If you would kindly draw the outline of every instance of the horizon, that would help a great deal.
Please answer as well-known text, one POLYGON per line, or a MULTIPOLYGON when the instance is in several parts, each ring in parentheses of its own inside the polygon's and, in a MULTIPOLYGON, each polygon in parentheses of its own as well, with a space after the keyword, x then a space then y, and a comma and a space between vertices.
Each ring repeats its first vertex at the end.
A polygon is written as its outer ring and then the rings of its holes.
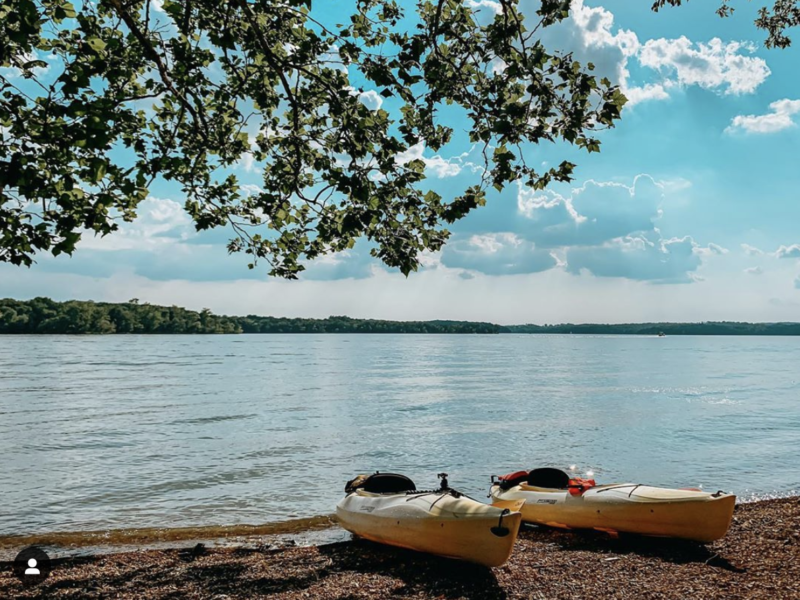
MULTIPOLYGON (((733 324, 750 325, 791 325, 800 324, 800 321, 736 321, 715 319, 700 321, 643 321, 595 322, 585 321, 537 322, 531 321, 525 322, 505 323, 483 319, 473 320, 463 320, 446 317, 436 317, 420 320, 375 319, 368 317, 355 316, 348 314, 332 314, 322 317, 311 317, 299 315, 244 313, 218 313, 212 310, 212 314, 219 317, 245 318, 250 317, 295 320, 325 320, 341 318, 357 321, 382 321, 404 323, 414 323, 447 322, 496 325, 502 327, 522 327, 526 326, 545 327, 574 326, 578 327, 589 326, 610 326, 673 325, 733 324)), ((71 298, 66 300, 57 300, 44 296, 37 296, 28 298, 0 298, 0 304, 5 300, 26 302, 39 298, 43 298, 61 303, 76 302, 83 302, 99 304, 136 305, 147 305, 159 308, 178 308, 190 310, 194 309, 173 304, 163 304, 150 302, 139 298, 135 298, 121 302, 113 302, 101 300, 71 298)))

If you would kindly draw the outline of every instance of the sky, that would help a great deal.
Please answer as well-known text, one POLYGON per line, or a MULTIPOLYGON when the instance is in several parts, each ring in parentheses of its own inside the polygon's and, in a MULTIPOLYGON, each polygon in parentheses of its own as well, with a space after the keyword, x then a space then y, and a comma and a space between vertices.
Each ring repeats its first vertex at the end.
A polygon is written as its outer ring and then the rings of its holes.
MULTIPOLYGON (((601 133, 601 153, 590 155, 558 144, 526 147, 526 157, 547 167, 567 158, 578 164, 575 181, 538 192, 514 185, 489 196, 488 204, 449 228, 454 234, 442 252, 424 255, 423 268, 406 278, 369 257, 367 245, 313 262, 298 282, 269 278, 266 265, 250 271, 245 256, 226 254, 226 232, 198 234, 184 211, 180 190, 158 182, 139 209, 139 219, 104 239, 85 235, 73 257, 40 255, 32 268, 0 264, 0 297, 124 301, 134 298, 153 303, 212 309, 216 313, 311 317, 346 314, 355 317, 395 319, 461 319, 513 323, 741 320, 746 321, 800 321, 800 77, 800 42, 785 51, 764 49, 764 34, 752 25, 758 3, 741 2, 732 19, 717 18, 711 2, 691 2, 684 7, 651 13, 648 0, 573 0, 570 18, 543 33, 548 46, 568 51, 620 85, 630 100, 617 127, 601 133)), ((435 154, 422 145, 409 149, 406 158, 419 157, 425 161, 428 184, 446 198, 456 196, 475 181, 478 160, 465 134, 435 154)), ((261 183, 259 165, 246 157, 235 169, 240 181, 254 189, 261 183)), ((392 104, 366 88, 360 98, 371 109, 392 104)), ((491 0, 467 0, 488 17, 500 6, 491 0)), ((317 2, 314 9, 330 18, 331 4, 317 2)), ((533 14, 536 0, 522 0, 523 13, 533 14)))

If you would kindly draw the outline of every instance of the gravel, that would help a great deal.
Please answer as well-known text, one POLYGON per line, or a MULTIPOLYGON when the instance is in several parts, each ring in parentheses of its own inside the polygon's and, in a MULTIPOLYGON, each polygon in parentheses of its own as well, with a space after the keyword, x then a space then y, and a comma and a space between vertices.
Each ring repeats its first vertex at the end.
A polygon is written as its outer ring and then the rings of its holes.
POLYGON ((7 567, 0 574, 0 597, 56 599, 117 598, 125 599, 200 598, 228 599, 239 598, 463 598, 490 599, 494 598, 573 599, 581 597, 626 599, 741 598, 800 599, 800 497, 737 505, 731 530, 724 539, 705 546, 677 541, 623 536, 616 539, 606 534, 586 532, 577 533, 527 527, 521 531, 513 557, 504 567, 490 569, 387 547, 363 541, 345 542, 314 547, 283 547, 249 546, 207 549, 201 544, 189 549, 154 550, 56 560, 50 578, 35 588, 24 588, 7 567))

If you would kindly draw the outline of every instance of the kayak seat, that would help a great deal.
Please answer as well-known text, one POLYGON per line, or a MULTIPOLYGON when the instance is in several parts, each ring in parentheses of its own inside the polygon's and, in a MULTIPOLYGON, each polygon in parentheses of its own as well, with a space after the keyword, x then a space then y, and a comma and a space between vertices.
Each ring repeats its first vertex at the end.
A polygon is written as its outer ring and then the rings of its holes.
POLYGON ((387 494, 400 493, 416 491, 416 487, 413 481, 409 478, 403 475, 390 473, 383 473, 378 472, 367 476, 361 474, 346 484, 345 491, 349 493, 359 489, 372 493, 387 494))
POLYGON ((567 489, 569 485, 570 479, 569 475, 560 469, 552 468, 538 468, 530 471, 527 480, 528 485, 541 488, 554 489, 567 489))

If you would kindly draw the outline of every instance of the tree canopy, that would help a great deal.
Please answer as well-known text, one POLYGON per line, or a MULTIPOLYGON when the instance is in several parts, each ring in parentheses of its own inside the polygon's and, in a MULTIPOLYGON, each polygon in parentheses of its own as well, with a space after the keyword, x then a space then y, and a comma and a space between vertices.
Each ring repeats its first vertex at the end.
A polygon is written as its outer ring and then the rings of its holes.
MULTIPOLYGON (((757 28, 766 32, 767 36, 765 43, 767 48, 788 48, 791 44, 791 38, 786 34, 787 29, 800 26, 800 0, 773 0, 773 5, 771 9, 765 5, 758 9, 755 24, 757 28)), ((722 2, 716 11, 720 17, 729 17, 736 9, 733 0, 717 0, 722 2)), ((666 5, 681 6, 685 0, 654 0, 653 10, 657 11, 666 5)))
MULTIPOLYGON (((197 231, 221 228, 231 233, 228 251, 249 254, 248 265, 266 261, 273 275, 294 278, 311 259, 352 248, 358 239, 367 239, 372 255, 407 274, 418 267, 420 252, 439 250, 450 236, 446 227, 485 203, 489 193, 515 182, 539 189, 554 181, 571 181, 574 163, 549 159, 550 168, 538 168, 526 162, 525 145, 562 141, 592 152, 600 149, 597 131, 614 125, 626 100, 616 85, 595 76, 593 67, 542 44, 541 32, 569 15, 570 0, 541 0, 535 14, 522 15, 518 0, 496 0, 497 13, 482 4, 448 0, 418 0, 401 7, 396 0, 341 0, 341 23, 322 22, 311 9, 311 0, 100 0, 71 3, 66 0, 4 0, 0 12, 0 130, 0 262, 31 266, 37 253, 71 254, 85 235, 108 235, 137 216, 137 207, 157 180, 179 187, 197 231), (483 153, 480 179, 444 198, 426 185, 425 162, 407 151, 420 145, 438 153, 454 140, 452 110, 462 111, 470 139, 483 153), (248 156, 263 166, 263 183, 257 187, 241 185, 233 167, 248 156), (386 99, 385 108, 362 102, 363 94, 386 99)), ((800 22, 799 0, 776 0, 772 10, 763 7, 755 24, 768 32, 767 46, 786 47, 790 42, 784 31, 800 22)), ((653 9, 682 4, 682 0, 654 0, 653 9)), ((720 15, 733 10, 731 0, 721 0, 720 15)))
POLYGON ((0 299, 0 334, 214 334, 269 333, 473 333, 491 334, 500 332, 501 326, 488 323, 453 321, 411 321, 407 322, 351 318, 346 316, 333 316, 323 319, 287 318, 251 315, 244 317, 214 315, 208 308, 198 312, 175 306, 169 307, 150 304, 133 299, 126 303, 109 303, 82 301, 57 302, 51 299, 41 297, 25 301, 10 299, 0 299))
POLYGON ((457 0, 419 0, 407 11, 394 0, 352 0, 338 25, 317 20, 308 0, 164 0, 158 5, 140 0, 99 0, 75 5, 65 0, 5 0, 0 8, 0 66, 18 69, 24 82, 0 75, 0 260, 29 266, 38 252, 72 253, 85 233, 107 235, 135 217, 137 207, 157 178, 179 184, 198 231, 225 226, 233 233, 227 249, 270 263, 272 275, 294 278, 308 260, 352 247, 359 238, 369 239, 372 254, 406 274, 417 268, 420 251, 440 249, 450 235, 445 227, 486 202, 487 192, 518 181, 535 188, 570 179, 575 165, 565 159, 547 170, 526 163, 523 144, 563 140, 591 152, 600 149, 596 130, 613 126, 625 101, 619 89, 568 54, 549 50, 540 41, 541 30, 568 17, 570 0, 543 0, 535 15, 521 15, 517 0, 499 0, 500 13, 473 8, 457 0), (484 168, 480 181, 445 198, 426 187, 424 160, 403 160, 405 151, 420 143, 437 152, 450 142, 455 132, 441 113, 461 109, 469 122, 469 139, 483 150, 484 168), (263 186, 245 191, 231 168, 248 153, 263 166, 263 186), (359 97, 365 90, 393 100, 389 109, 369 107, 359 97), (51 77, 40 77, 46 65, 51 77))

